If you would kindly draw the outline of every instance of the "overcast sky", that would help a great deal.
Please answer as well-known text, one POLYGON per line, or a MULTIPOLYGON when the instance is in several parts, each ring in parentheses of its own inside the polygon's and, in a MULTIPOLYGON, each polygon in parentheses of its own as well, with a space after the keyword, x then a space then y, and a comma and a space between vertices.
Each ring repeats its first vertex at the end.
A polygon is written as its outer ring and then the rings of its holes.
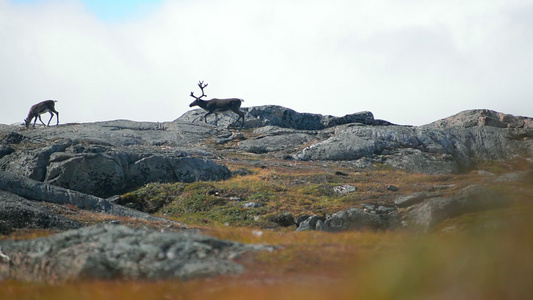
POLYGON ((467 109, 484 108, 512 114, 533 117, 533 0, 426 1, 420 0, 317 1, 289 0, 170 0, 164 1, 0 0, 0 124, 22 123, 31 105, 46 99, 56 99, 61 123, 125 119, 140 121, 172 121, 189 110, 190 92, 200 93, 196 83, 202 79, 210 84, 205 91, 209 98, 237 97, 245 99, 244 107, 272 104, 285 106, 298 111, 340 116, 361 111, 371 111, 376 118, 400 124, 422 125, 467 109))

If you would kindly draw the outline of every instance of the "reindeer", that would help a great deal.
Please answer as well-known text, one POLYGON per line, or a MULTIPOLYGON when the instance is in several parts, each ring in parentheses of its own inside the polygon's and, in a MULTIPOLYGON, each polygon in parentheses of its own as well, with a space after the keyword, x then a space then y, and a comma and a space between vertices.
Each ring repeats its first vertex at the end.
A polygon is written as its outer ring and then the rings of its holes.
POLYGON ((239 115, 239 117, 236 122, 238 122, 242 117, 241 128, 244 126, 244 113, 240 109, 241 104, 245 100, 237 98, 219 99, 215 98, 208 100, 202 100, 201 98, 206 96, 203 89, 209 85, 201 80, 198 84, 202 92, 202 96, 196 97, 192 91, 190 96, 196 99, 188 107, 198 106, 208 112, 204 116, 204 120, 207 124, 207 116, 211 114, 215 113, 215 124, 218 125, 218 118, 217 113, 219 112, 232 111, 239 115))
POLYGON ((38 118, 43 125, 48 126, 53 118, 55 113, 57 121, 57 126, 59 123, 59 113, 55 109, 55 100, 46 100, 31 106, 30 110, 26 119, 24 120, 26 128, 29 128, 29 124, 30 124, 33 118, 35 118, 33 125, 33 128, 35 128, 35 124, 38 118), (51 116, 49 120, 47 125, 43 122, 40 115, 45 113, 49 112, 51 116))

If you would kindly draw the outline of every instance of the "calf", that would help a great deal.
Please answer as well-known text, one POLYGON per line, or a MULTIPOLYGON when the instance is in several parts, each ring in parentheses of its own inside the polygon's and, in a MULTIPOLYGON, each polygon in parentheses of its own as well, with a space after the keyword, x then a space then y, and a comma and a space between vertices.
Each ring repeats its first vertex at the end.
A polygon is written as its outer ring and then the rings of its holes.
POLYGON ((48 127, 55 113, 57 121, 56 125, 60 124, 59 123, 59 113, 55 109, 55 100, 46 100, 31 106, 30 110, 26 119, 24 120, 26 128, 29 128, 29 125, 34 118, 33 128, 35 128, 35 124, 38 119, 44 125, 48 127), (49 112, 51 116, 47 125, 43 122, 40 115, 45 113, 49 112))

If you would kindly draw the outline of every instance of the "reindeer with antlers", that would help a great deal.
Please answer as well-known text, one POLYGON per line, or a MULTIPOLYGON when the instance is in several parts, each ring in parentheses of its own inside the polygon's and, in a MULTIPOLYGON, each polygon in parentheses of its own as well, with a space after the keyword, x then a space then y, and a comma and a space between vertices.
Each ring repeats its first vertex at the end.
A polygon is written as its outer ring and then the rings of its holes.
POLYGON ((190 96, 196 99, 188 107, 198 106, 208 112, 204 116, 204 120, 207 124, 207 116, 214 113, 215 115, 215 125, 218 125, 218 118, 217 113, 219 112, 232 111, 240 116, 239 117, 236 122, 238 122, 242 117, 241 128, 244 126, 244 113, 240 109, 241 104, 245 100, 237 98, 219 99, 215 98, 208 100, 202 100, 201 98, 208 96, 204 94, 204 88, 208 86, 208 84, 201 81, 198 84, 202 92, 202 96, 196 97, 192 91, 190 96))

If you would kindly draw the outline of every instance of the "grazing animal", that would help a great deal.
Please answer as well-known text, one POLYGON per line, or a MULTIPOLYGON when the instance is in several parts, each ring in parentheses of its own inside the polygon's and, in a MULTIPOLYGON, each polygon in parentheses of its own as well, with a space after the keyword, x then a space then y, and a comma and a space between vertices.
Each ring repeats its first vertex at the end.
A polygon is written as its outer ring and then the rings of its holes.
POLYGON ((35 128, 35 124, 38 119, 44 125, 48 127, 55 113, 57 121, 56 125, 60 124, 59 123, 59 113, 55 109, 55 100, 46 100, 31 106, 30 110, 26 119, 24 120, 26 128, 29 128, 29 124, 31 123, 32 119, 34 119, 33 128, 35 128), (40 115, 45 113, 49 112, 51 116, 47 125, 43 122, 40 115))
POLYGON ((239 115, 239 117, 236 122, 238 122, 242 118, 241 129, 244 125, 244 113, 240 109, 241 104, 245 100, 237 98, 219 99, 215 98, 208 100, 202 100, 201 98, 206 96, 203 89, 209 85, 201 81, 198 84, 202 92, 202 96, 196 97, 192 91, 190 96, 196 99, 188 107, 198 106, 208 112, 204 116, 204 121, 207 123, 206 119, 208 115, 215 113, 215 124, 218 125, 218 118, 217 113, 219 112, 232 111, 239 115))

